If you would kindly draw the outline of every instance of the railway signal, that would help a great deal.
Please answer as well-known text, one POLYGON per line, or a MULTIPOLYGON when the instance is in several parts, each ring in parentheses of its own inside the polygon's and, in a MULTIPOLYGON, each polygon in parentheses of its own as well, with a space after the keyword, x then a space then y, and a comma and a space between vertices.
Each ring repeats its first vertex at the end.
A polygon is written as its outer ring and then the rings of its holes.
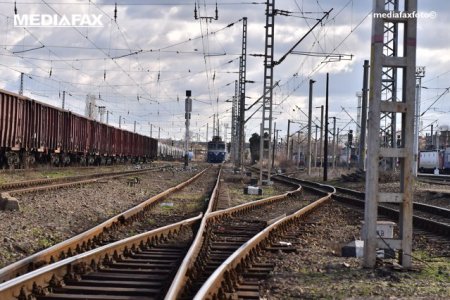
POLYGON ((184 167, 187 168, 189 159, 189 152, 188 154, 189 148, 189 129, 191 116, 192 108, 191 90, 186 90, 185 111, 185 124, 186 128, 185 137, 185 145, 184 167))

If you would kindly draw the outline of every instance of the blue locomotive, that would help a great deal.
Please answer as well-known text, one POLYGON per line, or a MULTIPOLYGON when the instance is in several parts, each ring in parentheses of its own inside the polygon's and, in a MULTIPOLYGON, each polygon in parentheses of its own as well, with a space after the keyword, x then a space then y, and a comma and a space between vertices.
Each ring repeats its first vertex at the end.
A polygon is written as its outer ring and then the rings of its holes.
POLYGON ((220 136, 213 136, 212 141, 208 142, 207 157, 207 162, 212 163, 221 163, 225 160, 226 156, 226 151, 225 142, 223 141, 222 140, 220 136))

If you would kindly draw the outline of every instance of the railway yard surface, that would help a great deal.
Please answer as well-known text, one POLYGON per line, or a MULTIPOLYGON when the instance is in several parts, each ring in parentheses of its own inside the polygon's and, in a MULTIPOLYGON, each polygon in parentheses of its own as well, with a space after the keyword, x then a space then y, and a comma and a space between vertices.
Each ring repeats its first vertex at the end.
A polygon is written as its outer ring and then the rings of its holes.
MULTIPOLYGON (((341 257, 341 249, 345 244, 360 238, 361 222, 364 218, 361 210, 331 199, 300 221, 300 225, 277 235, 270 245, 262 248, 254 262, 262 271, 256 275, 256 284, 253 280, 246 291, 236 290, 235 296, 240 299, 360 299, 395 299, 399 298, 418 299, 450 299, 450 239, 415 229, 414 235, 413 270, 405 270, 393 259, 380 259, 375 269, 362 268, 362 259, 341 257)), ((158 201, 141 215, 126 222, 126 226, 118 226, 104 234, 100 245, 104 245, 194 217, 206 211, 219 171, 219 167, 203 164, 196 164, 185 170, 180 163, 155 163, 151 166, 168 166, 139 174, 100 179, 95 182, 80 185, 27 193, 17 195, 21 210, 0 212, 0 273, 1 268, 83 232, 189 179, 203 171, 202 175, 191 183, 158 201)), ((221 249, 220 259, 208 256, 215 251, 199 252, 198 257, 202 257, 203 271, 189 277, 192 288, 183 292, 183 299, 191 299, 206 280, 226 258, 225 249, 231 253, 260 230, 274 222, 284 214, 289 215, 320 197, 306 190, 300 194, 261 206, 253 210, 237 214, 230 212, 228 217, 210 221, 204 237, 209 249, 221 249), (227 231, 237 230, 238 237, 226 236, 227 231)), ((295 186, 276 182, 271 186, 263 187, 263 195, 246 195, 243 191, 255 176, 234 173, 231 166, 225 165, 222 170, 215 211, 225 210, 296 190, 295 186)), ((44 178, 71 176, 131 169, 131 165, 114 167, 37 170, 0 173, 1 183, 44 178)), ((449 189, 444 185, 416 182, 416 201, 448 208, 450 196, 441 190, 449 189)), ((335 172, 327 184, 364 191, 364 182, 346 182, 335 172)), ((192 233, 183 233, 175 240, 159 247, 182 244, 185 252, 194 238, 192 233)), ((319 182, 320 177, 306 178, 304 172, 296 170, 287 170, 291 177, 319 182)), ((394 184, 388 180, 380 185, 382 190, 389 191, 394 184)), ((243 274, 244 279, 254 270, 243 274)))

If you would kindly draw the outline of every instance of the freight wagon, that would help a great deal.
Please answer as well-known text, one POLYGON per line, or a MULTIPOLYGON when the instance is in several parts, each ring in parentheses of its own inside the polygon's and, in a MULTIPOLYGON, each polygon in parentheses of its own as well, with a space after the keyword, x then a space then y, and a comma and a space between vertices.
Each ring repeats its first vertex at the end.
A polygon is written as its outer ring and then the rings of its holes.
POLYGON ((421 151, 419 158, 419 172, 428 173, 433 173, 437 169, 440 174, 450 174, 450 148, 445 148, 447 149, 433 150, 421 151))
POLYGON ((152 138, 110 126, 74 113, 51 106, 17 94, 0 89, 0 167, 25 167, 40 163, 50 163, 56 165, 67 165, 74 162, 83 165, 106 164, 116 162, 130 161, 134 162, 150 160, 156 158, 158 149, 158 141, 152 138))
POLYGON ((160 142, 158 144, 158 159, 162 160, 166 160, 170 161, 175 160, 179 160, 183 159, 184 155, 184 150, 179 148, 172 145, 168 145, 160 142))

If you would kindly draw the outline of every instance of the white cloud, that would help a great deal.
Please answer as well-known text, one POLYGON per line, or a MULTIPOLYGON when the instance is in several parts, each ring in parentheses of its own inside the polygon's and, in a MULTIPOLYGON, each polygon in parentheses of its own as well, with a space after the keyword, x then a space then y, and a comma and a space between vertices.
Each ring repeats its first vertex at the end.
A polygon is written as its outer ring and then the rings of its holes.
MULTIPOLYGON (((126 119, 125 124, 131 124, 136 120, 143 133, 149 133, 149 122, 155 125, 153 132, 154 137, 158 126, 163 129, 162 136, 183 137, 185 89, 190 89, 198 101, 194 101, 193 132, 206 135, 206 122, 212 127, 212 114, 217 113, 224 117, 223 123, 228 123, 230 104, 224 102, 234 94, 234 81, 238 79, 238 56, 241 52, 242 21, 209 37, 206 34, 223 28, 245 16, 248 17, 248 37, 247 79, 256 83, 247 85, 247 103, 253 103, 263 92, 263 57, 250 56, 264 53, 265 5, 229 5, 230 1, 219 1, 219 20, 207 23, 194 20, 193 7, 180 0, 178 5, 167 5, 161 0, 157 6, 147 1, 134 0, 134 4, 142 3, 144 5, 119 5, 117 22, 120 32, 113 20, 114 2, 104 0, 96 5, 81 1, 77 4, 49 4, 60 13, 105 13, 105 27, 101 29, 82 29, 78 32, 70 28, 56 29, 29 29, 30 33, 21 28, 14 28, 10 25, 0 27, 0 46, 1 64, 9 67, 0 66, 0 86, 17 92, 20 75, 9 68, 13 68, 35 75, 35 79, 26 80, 25 87, 27 93, 34 89, 45 91, 46 97, 32 96, 47 102, 58 103, 61 90, 72 92, 69 108, 82 113, 86 93, 101 94, 102 102, 112 113, 110 121, 117 124, 120 115, 126 119), (25 50, 41 46, 36 38, 47 47, 14 55, 13 51, 25 50), (112 60, 107 57, 123 56, 139 50, 147 51, 112 60), (226 52, 227 56, 204 56, 203 52, 215 55, 226 52), (193 39, 203 34, 203 39, 193 39)), ((323 104, 325 73, 330 72, 330 115, 339 115, 345 122, 346 115, 341 113, 341 106, 348 108, 350 113, 356 115, 356 101, 355 92, 361 89, 363 60, 370 58, 370 37, 371 23, 369 18, 355 30, 355 26, 371 9, 370 3, 355 1, 349 6, 345 0, 332 0, 319 6, 316 2, 296 1, 306 11, 320 11, 335 8, 325 26, 319 26, 295 49, 300 51, 329 52, 339 45, 343 39, 350 35, 335 52, 354 55, 353 60, 324 64, 320 64, 324 57, 316 58, 290 54, 282 64, 275 67, 275 79, 283 86, 275 91, 275 101, 285 100, 280 107, 281 115, 277 115, 277 127, 286 128, 288 119, 298 117, 295 105, 307 109, 308 75, 317 68, 312 76, 316 81, 314 104, 323 104)), ((436 9, 447 6, 435 0, 427 3, 425 9, 435 9, 438 13, 438 19, 419 23, 418 64, 427 65, 427 80, 445 72, 449 62, 446 11, 436 9), (441 34, 439 40, 427 32, 434 29, 441 34)), ((294 17, 276 16, 275 60, 279 59, 314 23, 313 19, 303 20, 297 12, 294 17)), ((50 13, 55 12, 42 3, 23 4, 19 2, 17 7, 21 13, 50 13)), ((6 16, 13 17, 13 2, 0 4, 0 24, 6 24, 6 16)), ((292 1, 278 1, 279 9, 299 12, 299 7, 292 1)), ((248 136, 259 129, 260 115, 258 112, 248 125, 248 136)), ((433 86, 444 85, 450 76, 450 72, 428 83, 433 86)), ((208 5, 206 10, 202 7, 202 16, 214 15, 215 5, 208 5)), ((434 97, 427 90, 423 96, 434 97)), ((321 14, 307 15, 314 19, 321 14)))

